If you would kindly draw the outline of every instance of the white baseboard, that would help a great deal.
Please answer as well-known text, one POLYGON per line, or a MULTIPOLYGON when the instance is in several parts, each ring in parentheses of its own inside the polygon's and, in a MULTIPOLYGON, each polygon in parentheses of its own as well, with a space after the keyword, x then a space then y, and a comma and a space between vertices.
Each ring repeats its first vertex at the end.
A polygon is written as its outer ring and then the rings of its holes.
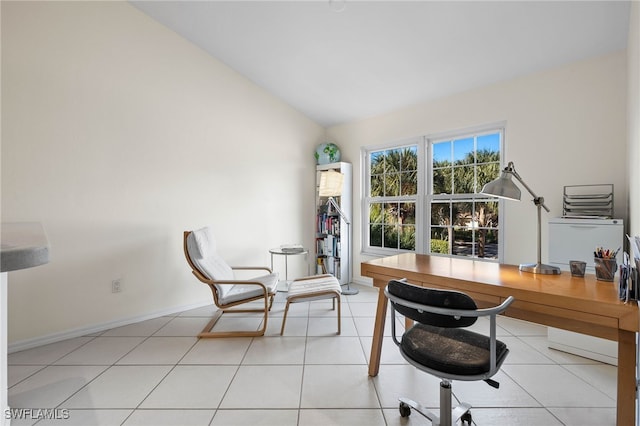
POLYGON ((595 337, 560 329, 548 327, 548 347, 554 349, 595 360, 617 366, 618 362, 617 358, 618 344, 617 342, 595 337))
POLYGON ((129 325, 134 323, 152 319, 206 306, 211 304, 211 301, 169 308, 154 312, 138 316, 115 320, 100 324, 94 324, 89 326, 77 328, 19 341, 8 344, 8 353, 12 353, 37 347, 69 339, 88 335, 108 330, 114 328, 129 325))

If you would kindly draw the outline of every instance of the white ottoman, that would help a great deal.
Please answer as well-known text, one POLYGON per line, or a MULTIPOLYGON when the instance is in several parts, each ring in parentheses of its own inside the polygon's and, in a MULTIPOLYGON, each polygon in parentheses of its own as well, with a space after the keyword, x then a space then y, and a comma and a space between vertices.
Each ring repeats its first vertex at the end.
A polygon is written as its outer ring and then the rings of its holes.
POLYGON ((332 308, 334 311, 337 299, 337 310, 338 330, 337 334, 341 333, 341 288, 337 279, 333 275, 326 274, 324 275, 318 275, 297 279, 291 282, 288 290, 287 299, 281 330, 281 336, 283 334, 286 322, 288 310, 291 303, 333 298, 333 304, 332 308))

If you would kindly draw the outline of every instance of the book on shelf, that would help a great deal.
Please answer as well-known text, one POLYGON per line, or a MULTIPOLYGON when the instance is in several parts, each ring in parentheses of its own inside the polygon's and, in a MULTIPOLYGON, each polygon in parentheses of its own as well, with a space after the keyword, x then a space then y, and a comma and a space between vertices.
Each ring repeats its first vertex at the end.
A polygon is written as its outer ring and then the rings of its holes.
POLYGON ((335 265, 333 257, 328 256, 330 257, 325 258, 325 265, 328 273, 333 275, 335 271, 335 265))
POLYGON ((326 249, 326 254, 329 256, 334 256, 335 254, 335 249, 336 239, 333 235, 329 234, 330 235, 327 235, 325 239, 326 249))
POLYGON ((316 274, 329 274, 334 275, 339 280, 341 276, 341 263, 340 259, 332 256, 321 256, 316 259, 316 274))
POLYGON ((316 227, 317 233, 322 234, 333 234, 337 236, 340 234, 341 219, 339 215, 336 214, 318 213, 316 217, 316 227))
POLYGON ((317 257, 316 272, 318 274, 325 274, 328 272, 327 271, 323 257, 319 257, 318 259, 317 257))

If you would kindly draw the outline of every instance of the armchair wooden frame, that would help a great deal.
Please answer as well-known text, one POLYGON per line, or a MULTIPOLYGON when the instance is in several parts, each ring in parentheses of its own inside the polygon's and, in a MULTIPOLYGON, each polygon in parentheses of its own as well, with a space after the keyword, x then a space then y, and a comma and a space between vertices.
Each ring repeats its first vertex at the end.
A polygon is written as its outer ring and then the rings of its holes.
MULTIPOLYGON (((268 313, 271 309, 275 295, 275 293, 270 294, 266 286, 262 283, 258 281, 246 280, 212 280, 206 277, 195 265, 191 259, 188 250, 187 243, 187 239, 191 231, 185 231, 183 245, 185 257, 194 274, 198 280, 209 286, 212 292, 214 303, 219 309, 211 320, 198 335, 199 338, 245 337, 263 336, 266 330, 268 318, 268 313), (254 331, 228 331, 212 332, 211 330, 224 313, 251 313, 253 312, 259 312, 263 313, 262 327, 254 331), (261 287, 263 291, 262 295, 252 297, 224 304, 220 302, 217 285, 253 285, 261 287), (248 309, 230 309, 228 308, 259 300, 264 300, 264 308, 248 309)), ((272 270, 270 268, 261 266, 249 266, 237 267, 231 266, 231 270, 264 270, 271 274, 272 270)))

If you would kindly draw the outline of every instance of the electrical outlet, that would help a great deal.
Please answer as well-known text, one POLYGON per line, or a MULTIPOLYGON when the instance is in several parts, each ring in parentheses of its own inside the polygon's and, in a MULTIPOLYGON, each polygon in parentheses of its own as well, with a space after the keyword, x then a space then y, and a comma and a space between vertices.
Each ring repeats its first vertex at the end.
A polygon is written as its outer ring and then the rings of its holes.
POLYGON ((122 286, 121 288, 122 280, 120 279, 116 279, 112 281, 112 290, 111 288, 112 293, 117 293, 122 291, 122 286))

